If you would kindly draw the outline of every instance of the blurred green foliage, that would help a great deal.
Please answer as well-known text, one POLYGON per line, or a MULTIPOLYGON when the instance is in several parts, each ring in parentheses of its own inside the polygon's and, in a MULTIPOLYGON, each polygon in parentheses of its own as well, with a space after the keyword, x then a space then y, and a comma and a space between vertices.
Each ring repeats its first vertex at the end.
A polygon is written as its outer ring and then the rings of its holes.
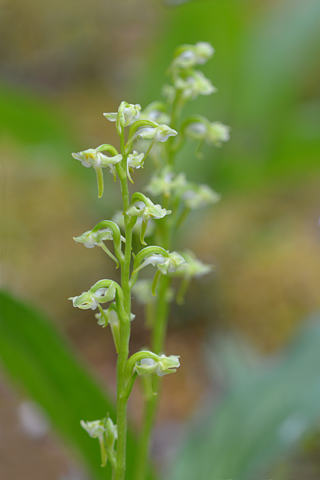
MULTIPOLYGON (((113 400, 110 395, 105 392, 89 372, 83 363, 71 350, 66 342, 45 317, 32 308, 17 300, 5 292, 0 292, 0 361, 6 372, 23 393, 27 394, 43 408, 55 429, 80 456, 87 465, 96 479, 105 479, 111 477, 111 469, 106 471, 100 467, 100 453, 98 443, 92 440, 80 426, 80 420, 94 420, 102 418, 109 412, 111 417, 115 418, 115 409, 113 400)), ((128 473, 133 468, 135 444, 133 435, 129 432, 128 441, 128 473)))
POLYGON ((228 337, 219 339, 219 347, 214 349, 215 363, 220 364, 224 379, 229 378, 228 388, 218 406, 204 408, 201 414, 201 418, 197 417, 195 424, 189 432, 176 462, 166 478, 170 480, 212 480, 230 478, 245 480, 267 477, 271 467, 278 460, 296 448, 298 442, 310 431, 315 430, 320 411, 320 375, 318 366, 320 361, 320 316, 317 315, 299 331, 295 339, 279 358, 266 361, 256 360, 253 354, 248 354, 248 345, 241 349, 237 348, 237 343, 228 337))
MULTIPOLYGON (((313 431, 320 412, 320 376, 318 367, 320 360, 320 325, 318 316, 306 325, 287 350, 276 360, 263 361, 250 352, 247 345, 243 346, 228 337, 218 339, 218 345, 214 346, 207 363, 218 365, 227 388, 221 398, 219 404, 202 409, 202 413, 188 433, 181 451, 166 478, 177 480, 193 480, 196 476, 201 480, 232 478, 247 480, 262 472, 267 472, 276 461, 292 450, 306 433, 313 431)), ((0 357, 3 367, 19 388, 40 404, 46 412, 54 427, 80 455, 96 479, 108 478, 105 470, 100 468, 97 444, 82 431, 79 423, 82 418, 93 420, 102 417, 108 412, 114 417, 114 403, 101 389, 69 347, 47 320, 34 310, 1 291, 0 298, 0 357)), ((135 454, 134 437, 129 433, 128 444, 128 477, 132 471, 135 454)))
POLYGON ((1 107, 0 128, 3 135, 8 135, 16 141, 27 146, 43 145, 52 148, 56 154, 65 153, 70 146, 70 140, 71 134, 67 124, 58 113, 54 111, 52 103, 40 96, 34 94, 28 90, 19 87, 1 83, 0 86, 0 101, 1 107))
POLYGON ((219 90, 217 95, 197 101, 196 110, 191 106, 190 110, 203 112, 212 120, 220 120, 232 127, 232 137, 229 145, 214 154, 215 162, 193 161, 193 151, 190 145, 182 152, 179 167, 187 168, 193 178, 209 178, 222 190, 257 188, 267 183, 288 182, 319 170, 320 139, 319 80, 320 73, 319 62, 315 61, 320 45, 320 4, 318 0, 289 0, 273 3, 252 1, 225 0, 190 2, 164 12, 161 31, 156 40, 149 45, 148 70, 139 90, 144 93, 148 102, 158 96, 163 82, 163 74, 170 60, 171 53, 180 43, 194 43, 200 40, 212 42, 216 50, 216 54, 206 67, 206 73, 219 90))

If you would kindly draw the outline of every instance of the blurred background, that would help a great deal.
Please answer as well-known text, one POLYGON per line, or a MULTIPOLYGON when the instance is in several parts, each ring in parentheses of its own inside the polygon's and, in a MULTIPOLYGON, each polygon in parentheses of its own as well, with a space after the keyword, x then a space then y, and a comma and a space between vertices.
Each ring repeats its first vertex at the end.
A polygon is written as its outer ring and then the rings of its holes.
MULTIPOLYGON (((231 126, 231 141, 221 149, 205 149, 204 160, 195 159, 192 143, 188 144, 178 159, 178 170, 185 170, 189 179, 208 184, 222 195, 221 203, 188 220, 176 246, 193 249, 203 261, 215 264, 215 273, 193 285, 184 306, 173 306, 166 352, 181 354, 182 371, 166 380, 153 449, 156 463, 171 465, 174 480, 188 479, 188 471, 202 480, 256 478, 258 473, 274 480, 319 479, 320 459, 319 423, 320 413, 319 334, 316 321, 310 325, 306 319, 320 310, 319 284, 320 280, 320 160, 320 61, 320 4, 318 0, 209 0, 205 1, 109 0, 74 1, 0 0, 0 18, 1 257, 0 270, 1 287, 40 310, 68 340, 74 352, 112 396, 115 390, 115 358, 110 336, 96 326, 90 313, 75 310, 67 298, 87 289, 100 278, 114 278, 114 268, 98 250, 85 250, 72 239, 121 207, 119 191, 111 176, 105 179, 106 190, 103 200, 97 201, 95 174, 73 160, 70 153, 116 141, 113 125, 106 121, 101 113, 116 111, 121 100, 143 105, 160 98, 161 87, 167 80, 165 73, 176 45, 209 41, 217 52, 203 70, 217 88, 219 93, 190 102, 186 113, 198 113, 231 126), (219 409, 228 406, 236 416, 270 397, 261 391, 266 384, 274 394, 274 384, 286 387, 254 421, 257 438, 266 432, 275 417, 274 434, 285 431, 281 438, 271 436, 260 448, 266 453, 260 459, 252 437, 241 461, 230 470, 222 465, 212 473, 209 460, 202 459, 203 471, 187 465, 189 444, 175 457, 192 427, 185 426, 203 404, 214 419, 219 409), (287 396, 296 399, 299 392, 304 398, 296 405, 286 403, 287 396), (299 328, 303 329, 292 346, 291 339, 299 328), (281 416, 274 404, 281 407, 281 416)), ((0 385, 0 479, 82 480, 90 478, 78 454, 56 432, 49 414, 30 403, 27 380, 23 379, 23 364, 13 376, 10 359, 4 355, 6 338, 4 334, 1 355, 4 367, 0 385)), ((237 426, 230 415, 221 426, 225 436, 209 431, 197 433, 213 440, 207 458, 229 444, 226 431, 234 441, 230 455, 239 450, 250 422, 237 426)), ((132 335, 132 352, 149 342, 139 305, 132 335)), ((134 429, 141 418, 141 397, 137 388, 130 405, 134 429)), ((137 188, 145 184, 151 170, 147 168, 134 183, 137 188)), ((18 314, 7 320, 14 327, 18 314)))

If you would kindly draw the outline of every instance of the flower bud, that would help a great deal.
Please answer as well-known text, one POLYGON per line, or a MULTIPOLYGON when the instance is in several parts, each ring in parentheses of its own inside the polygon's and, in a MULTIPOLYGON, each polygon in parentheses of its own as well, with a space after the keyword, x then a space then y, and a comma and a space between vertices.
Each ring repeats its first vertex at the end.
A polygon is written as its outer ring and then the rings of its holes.
POLYGON ((116 439, 117 441, 118 435, 117 426, 115 425, 110 417, 108 417, 105 422, 105 429, 106 445, 108 450, 113 449, 115 441, 116 439))

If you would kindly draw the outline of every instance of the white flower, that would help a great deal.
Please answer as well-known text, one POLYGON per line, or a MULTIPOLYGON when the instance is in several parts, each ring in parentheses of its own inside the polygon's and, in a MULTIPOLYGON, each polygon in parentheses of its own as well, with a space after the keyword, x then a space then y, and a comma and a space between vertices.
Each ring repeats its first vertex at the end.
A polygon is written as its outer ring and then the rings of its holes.
POLYGON ((188 136, 194 139, 198 139, 202 140, 206 138, 208 130, 208 125, 202 122, 194 122, 189 124, 186 128, 186 132, 188 136))
POLYGON ((159 124, 169 124, 170 122, 170 117, 166 112, 166 106, 164 103, 160 102, 153 102, 149 105, 141 112, 140 119, 146 119, 155 122, 159 124))
POLYGON ((125 127, 131 125, 134 121, 138 119, 140 115, 141 107, 139 104, 130 104, 126 102, 122 102, 120 105, 117 113, 104 113, 105 118, 112 122, 117 122, 121 127, 125 127))
POLYGON ((177 269, 186 267, 187 265, 184 258, 177 252, 173 251, 172 253, 167 252, 167 255, 161 254, 156 253, 148 256, 139 267, 136 271, 140 270, 149 265, 156 266, 160 272, 164 275, 175 272, 177 269))
MULTIPOLYGON (((167 100, 169 104, 172 104, 175 98, 176 94, 176 90, 172 85, 164 84, 162 88, 162 94, 167 100)), ((169 122, 165 122, 163 123, 167 123, 169 122)))
POLYGON ((213 270, 212 266, 204 263, 200 260, 196 258, 195 254, 189 250, 181 253, 183 257, 187 263, 187 267, 183 269, 179 269, 175 272, 174 276, 183 277, 187 279, 195 278, 199 278, 209 273, 213 270))
POLYGON ((179 133, 175 131, 175 130, 164 124, 160 124, 155 127, 143 127, 137 130, 135 134, 135 139, 146 139, 154 141, 152 143, 159 142, 164 142, 171 136, 175 136, 179 133))
POLYGON ((176 372, 176 369, 180 366, 179 357, 174 355, 167 356, 163 354, 159 356, 154 354, 152 355, 158 359, 156 360, 153 358, 147 356, 137 361, 134 367, 134 371, 139 375, 147 375, 155 372, 158 376, 162 377, 162 376, 176 372))
POLYGON ((78 243, 82 243, 88 248, 94 248, 94 246, 100 246, 103 241, 108 240, 113 240, 113 236, 111 230, 112 229, 106 228, 98 231, 94 232, 92 230, 84 232, 83 234, 77 237, 73 237, 74 240, 78 243))
POLYGON ((182 68, 182 69, 191 68, 198 64, 204 64, 207 60, 211 58, 214 53, 214 49, 209 43, 205 42, 199 42, 194 45, 183 45, 176 50, 175 57, 172 64, 174 68, 175 67, 182 68))
POLYGON ((109 151, 111 147, 115 151, 114 147, 109 146, 105 145, 101 145, 95 149, 89 149, 76 153, 72 153, 73 158, 80 161, 85 168, 93 167, 96 172, 98 187, 98 195, 100 199, 103 194, 104 186, 102 168, 109 167, 111 172, 114 176, 114 179, 116 174, 115 165, 120 162, 123 158, 121 154, 117 154, 112 156, 103 155, 102 151, 109 151))
POLYGON ((222 145, 222 142, 227 142, 230 138, 230 127, 225 125, 220 122, 214 122, 210 123, 206 118, 201 121, 195 122, 189 124, 186 128, 186 134, 192 138, 206 141, 209 144, 219 147, 222 145))
POLYGON ((82 420, 80 422, 81 427, 85 429, 90 436, 90 437, 95 438, 103 437, 103 435, 105 431, 105 419, 101 419, 103 420, 90 421, 84 422, 86 421, 82 420))
MULTIPOLYGON (((116 326, 119 326, 119 317, 117 311, 116 304, 112 303, 108 309, 104 309, 102 314, 101 312, 96 314, 95 313, 95 317, 98 321, 97 323, 104 328, 108 326, 108 323, 111 327, 112 328, 116 326)), ((135 317, 135 315, 131 313, 130 318, 131 321, 133 321, 135 317)))
POLYGON ((98 306, 99 303, 95 296, 95 295, 90 292, 83 292, 81 295, 68 298, 73 301, 73 306, 82 309, 90 309, 95 310, 98 306))
POLYGON ((99 304, 111 301, 115 298, 115 288, 113 284, 108 287, 103 287, 96 290, 94 285, 89 291, 85 292, 78 296, 68 298, 73 301, 73 306, 82 309, 90 309, 95 310, 99 304))
POLYGON ((159 219, 171 213, 172 212, 163 208, 158 204, 154 204, 149 198, 144 196, 145 195, 140 194, 141 200, 136 201, 128 207, 125 213, 129 216, 134 216, 141 217, 144 222, 148 221, 150 218, 159 219))
POLYGON ((182 95, 184 99, 195 99, 199 95, 209 95, 215 92, 216 88, 214 87, 209 79, 207 79, 201 71, 191 71, 190 74, 185 77, 178 76, 175 80, 175 87, 180 90, 182 90, 182 95))
POLYGON ((176 175, 168 168, 164 168, 159 174, 151 178, 151 179, 145 190, 152 195, 156 196, 162 194, 166 196, 170 196, 172 192, 185 186, 186 182, 185 174, 183 173, 176 175))
POLYGON ((164 354, 160 355, 158 364, 156 372, 158 376, 163 376, 167 374, 175 373, 177 368, 180 366, 179 357, 179 356, 174 355, 166 356, 164 354))
POLYGON ((135 364, 134 371, 139 375, 145 375, 150 374, 155 372, 157 368, 157 362, 154 360, 150 358, 145 358, 140 360, 135 364))
POLYGON ((144 153, 140 153, 140 155, 137 151, 133 151, 133 153, 128 155, 127 160, 127 173, 128 177, 133 184, 133 181, 130 175, 130 170, 137 169, 143 167, 144 153))
POLYGON ((104 467, 107 465, 108 455, 112 450, 114 454, 114 447, 115 441, 118 437, 117 426, 113 424, 113 423, 108 413, 107 417, 100 420, 86 422, 82 420, 80 422, 81 427, 85 429, 89 435, 93 438, 98 438, 100 446, 101 458, 101 466, 104 467))
POLYGON ((73 158, 80 161, 84 167, 88 168, 92 167, 96 169, 98 168, 109 167, 113 173, 112 167, 116 164, 122 160, 122 155, 120 154, 113 156, 108 156, 103 154, 99 150, 102 146, 95 149, 89 149, 76 153, 72 153, 73 158))
POLYGON ((200 185, 189 183, 182 195, 181 198, 185 203, 186 207, 193 210, 203 208, 209 205, 217 203, 220 200, 221 196, 208 186, 206 185, 200 185))
POLYGON ((221 146, 221 142, 227 142, 230 138, 230 127, 227 126, 219 122, 213 122, 215 123, 210 123, 206 139, 207 142, 213 144, 217 146, 221 146))

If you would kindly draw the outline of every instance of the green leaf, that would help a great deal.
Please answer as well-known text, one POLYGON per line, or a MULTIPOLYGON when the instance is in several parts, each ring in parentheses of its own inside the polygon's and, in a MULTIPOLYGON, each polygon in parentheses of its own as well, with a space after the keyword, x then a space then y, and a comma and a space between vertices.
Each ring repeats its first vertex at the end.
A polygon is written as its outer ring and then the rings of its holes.
POLYGON ((168 480, 213 480, 234 478, 238 480, 247 480, 255 478, 295 447, 305 433, 313 429, 316 421, 320 415, 320 373, 319 369, 320 359, 320 316, 304 327, 288 350, 281 359, 270 361, 254 371, 249 369, 246 378, 242 375, 242 382, 233 383, 233 385, 217 407, 208 412, 203 421, 199 421, 196 427, 191 429, 189 437, 177 458, 168 480))
MULTIPOLYGON (((93 439, 80 427, 80 420, 95 420, 103 417, 110 411, 111 418, 115 419, 115 408, 111 398, 92 377, 86 368, 71 350, 67 343, 48 321, 38 312, 11 297, 8 293, 0 292, 0 360, 4 369, 8 375, 28 395, 42 407, 47 414, 53 426, 69 445, 75 449, 87 465, 95 479, 99 480, 111 478, 110 466, 105 469, 100 467, 99 443, 93 439)), ((129 476, 133 466, 135 445, 133 434, 129 432, 128 439, 128 450, 127 469, 129 476)))

